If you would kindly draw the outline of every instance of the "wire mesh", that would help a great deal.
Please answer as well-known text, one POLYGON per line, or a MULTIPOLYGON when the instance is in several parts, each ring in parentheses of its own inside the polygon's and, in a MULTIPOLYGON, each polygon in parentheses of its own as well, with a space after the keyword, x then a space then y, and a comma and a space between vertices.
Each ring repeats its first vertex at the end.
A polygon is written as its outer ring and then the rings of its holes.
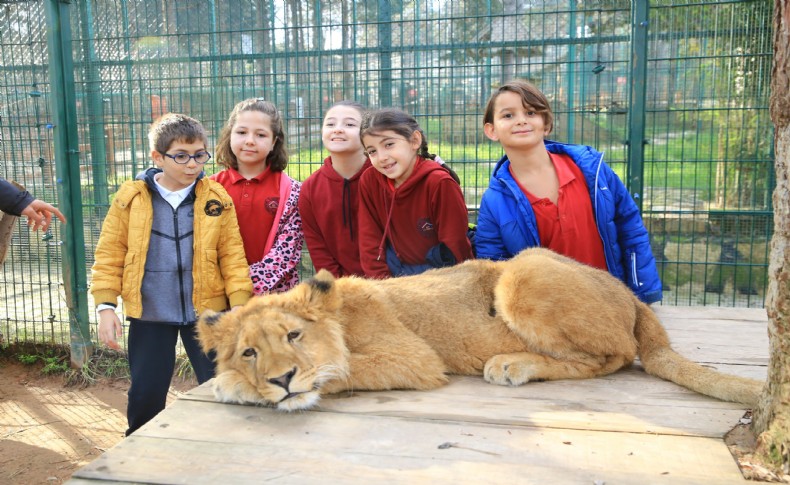
MULTIPOLYGON (((621 0, 556 1, 476 0, 353 1, 194 0, 186 3, 161 0, 82 0, 69 4, 77 126, 79 168, 86 269, 90 267, 104 215, 119 185, 150 165, 147 131, 152 120, 166 111, 185 112, 205 123, 212 147, 234 103, 249 97, 264 97, 279 106, 286 124, 290 175, 303 181, 324 159, 319 130, 324 111, 338 99, 354 99, 371 107, 398 106, 417 116, 431 148, 458 171, 473 219, 493 166, 503 151, 482 134, 482 110, 492 89, 510 78, 527 78, 546 92, 555 113, 553 139, 596 147, 625 182, 629 167, 627 140, 641 134, 629 133, 628 117, 645 115, 645 144, 642 205, 665 286, 665 304, 763 306, 772 222, 773 159, 771 126, 767 111, 771 56, 771 1, 649 1, 648 43, 634 46, 632 2, 621 0), (635 113, 630 95, 633 81, 632 47, 646 53, 645 113, 635 113)), ((56 115, 50 112, 50 70, 44 0, 0 4, 0 176, 25 184, 38 198, 57 201, 57 179, 52 131, 56 115)), ((2 272, 0 324, 7 341, 68 341, 69 312, 62 271, 59 226, 43 239, 20 228, 2 272)), ((306 251, 302 273, 313 271, 306 251)))

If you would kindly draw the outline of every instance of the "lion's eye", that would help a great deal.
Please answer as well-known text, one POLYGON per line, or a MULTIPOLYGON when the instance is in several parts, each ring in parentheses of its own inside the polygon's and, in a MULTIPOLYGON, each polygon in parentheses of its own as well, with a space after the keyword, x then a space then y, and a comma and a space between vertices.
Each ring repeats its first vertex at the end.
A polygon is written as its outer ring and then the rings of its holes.
POLYGON ((301 331, 297 330, 296 330, 289 332, 287 336, 289 342, 293 342, 301 336, 301 331))
POLYGON ((254 357, 258 354, 257 353, 254 348, 249 348, 245 349, 242 355, 245 357, 254 357))

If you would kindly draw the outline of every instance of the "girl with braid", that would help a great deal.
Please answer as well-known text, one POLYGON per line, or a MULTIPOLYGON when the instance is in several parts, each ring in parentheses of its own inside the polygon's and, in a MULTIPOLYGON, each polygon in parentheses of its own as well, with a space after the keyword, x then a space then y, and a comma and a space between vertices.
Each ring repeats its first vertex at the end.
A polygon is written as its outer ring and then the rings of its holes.
POLYGON ((459 185, 445 166, 435 161, 436 156, 428 152, 428 146, 423 132, 414 118, 399 109, 387 108, 367 113, 360 126, 360 139, 374 169, 365 171, 360 179, 359 238, 361 264, 366 277, 382 278, 420 273, 429 269, 454 265, 473 257, 471 244, 467 236, 468 214, 463 195, 459 185))

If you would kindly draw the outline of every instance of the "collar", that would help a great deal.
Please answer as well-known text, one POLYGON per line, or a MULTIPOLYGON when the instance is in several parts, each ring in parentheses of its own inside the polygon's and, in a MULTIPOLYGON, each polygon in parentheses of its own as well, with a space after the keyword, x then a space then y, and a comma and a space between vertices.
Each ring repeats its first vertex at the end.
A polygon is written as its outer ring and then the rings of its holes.
POLYGON ((155 186, 158 192, 173 208, 177 208, 183 200, 187 198, 195 185, 195 181, 187 187, 175 191, 171 191, 160 184, 156 177, 154 177, 155 186))
POLYGON ((262 182, 271 172, 270 168, 267 166, 265 170, 259 174, 249 179, 246 178, 242 175, 235 169, 230 167, 226 168, 231 184, 236 184, 241 182, 250 180, 251 181, 262 182))
POLYGON ((555 169, 558 178, 559 186, 563 187, 574 181, 577 178, 568 165, 568 160, 566 156, 549 152, 550 158, 555 169))

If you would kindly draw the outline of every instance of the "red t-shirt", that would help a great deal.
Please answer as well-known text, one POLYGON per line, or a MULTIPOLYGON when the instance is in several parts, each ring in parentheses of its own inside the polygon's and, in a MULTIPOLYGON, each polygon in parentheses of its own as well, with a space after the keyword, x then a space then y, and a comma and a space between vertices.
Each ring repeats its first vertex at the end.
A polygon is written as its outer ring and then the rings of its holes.
POLYGON ((589 190, 581 170, 567 155, 549 153, 559 181, 559 192, 556 206, 549 198, 538 198, 519 184, 522 191, 531 203, 536 219, 541 246, 547 248, 581 262, 600 269, 607 270, 602 241, 594 219, 589 190))
POLYGON ((256 177, 247 179, 236 170, 232 168, 228 168, 209 177, 224 186, 234 203, 240 231, 248 264, 256 263, 263 259, 266 242, 274 224, 274 220, 280 203, 279 197, 280 181, 279 173, 273 173, 268 168, 256 177))

